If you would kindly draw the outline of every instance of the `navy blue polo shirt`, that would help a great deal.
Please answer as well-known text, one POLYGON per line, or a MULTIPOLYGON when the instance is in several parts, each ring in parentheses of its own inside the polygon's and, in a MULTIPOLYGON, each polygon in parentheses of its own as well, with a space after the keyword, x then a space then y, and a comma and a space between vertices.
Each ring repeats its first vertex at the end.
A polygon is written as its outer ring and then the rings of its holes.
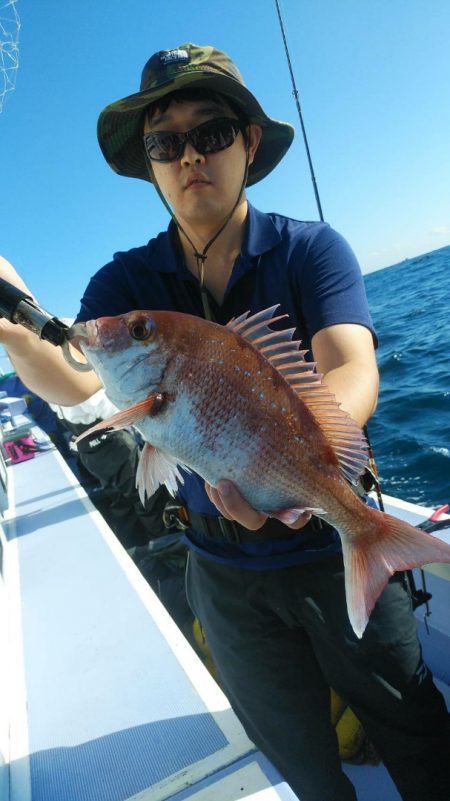
MULTIPOLYGON (((218 305, 211 295, 209 299, 216 320, 222 324, 248 310, 252 313, 279 303, 278 313, 289 314, 289 324, 296 327, 295 337, 302 340, 302 347, 308 348, 315 333, 326 327, 341 323, 359 324, 374 332, 358 262, 346 241, 326 223, 299 221, 279 215, 262 213, 249 204, 244 242, 233 268, 222 304, 218 305)), ((171 221, 169 228, 143 246, 115 254, 114 259, 92 277, 83 297, 77 321, 121 314, 135 309, 172 310, 203 316, 203 312, 198 280, 185 266, 175 227, 171 221)), ((338 552, 341 545, 336 531, 327 526, 320 535, 304 529, 285 540, 266 541, 259 543, 219 544, 193 531, 187 535, 189 545, 207 557, 251 569, 269 569, 314 561, 338 552)), ((205 514, 219 514, 205 493, 203 479, 194 474, 185 474, 185 482, 179 489, 180 499, 193 511, 205 514)), ((286 320, 276 326, 287 327, 286 320)))

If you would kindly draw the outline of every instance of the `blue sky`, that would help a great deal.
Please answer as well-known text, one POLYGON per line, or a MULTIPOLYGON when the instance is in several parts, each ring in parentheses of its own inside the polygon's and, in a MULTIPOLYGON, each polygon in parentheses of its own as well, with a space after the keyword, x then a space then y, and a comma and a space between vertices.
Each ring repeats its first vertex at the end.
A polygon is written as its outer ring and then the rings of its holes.
MULTIPOLYGON (((18 0, 16 7, 21 19, 20 60, 15 91, 7 95, 0 118, 0 252, 17 267, 46 308, 59 315, 73 316, 88 278, 117 251, 142 244, 167 225, 167 215, 150 184, 114 175, 102 157, 96 139, 96 117, 103 106, 138 89, 141 69, 151 53, 189 41, 217 46, 234 57, 246 81, 269 115, 292 122, 298 133, 290 152, 269 178, 249 191, 249 199, 262 210, 279 212, 301 219, 318 219, 299 127, 274 0, 182 0, 18 0)), ((282 9, 325 217, 351 243, 365 272, 450 244, 450 60, 447 53, 450 36, 450 2, 443 0, 282 0, 282 9)))

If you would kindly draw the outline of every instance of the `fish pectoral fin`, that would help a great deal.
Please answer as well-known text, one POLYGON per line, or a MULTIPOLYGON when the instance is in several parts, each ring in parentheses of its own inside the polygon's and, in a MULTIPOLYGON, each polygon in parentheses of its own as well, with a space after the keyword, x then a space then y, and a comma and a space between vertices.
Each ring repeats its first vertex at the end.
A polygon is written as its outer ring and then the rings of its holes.
POLYGON ((120 411, 110 417, 91 427, 76 438, 75 445, 84 438, 97 431, 112 430, 118 430, 134 424, 149 415, 154 416, 159 410, 165 401, 164 396, 160 393, 154 393, 143 400, 125 410, 120 411))
POLYGON ((269 517, 273 517, 279 520, 286 525, 291 525, 297 521, 300 516, 306 512, 313 514, 325 514, 324 510, 319 508, 305 507, 300 508, 293 508, 289 509, 273 510, 266 512, 269 517))
MULTIPOLYGON (((149 443, 146 443, 141 453, 138 465, 136 479, 136 484, 142 504, 145 505, 145 500, 153 495, 160 485, 164 484, 172 495, 175 495, 177 488, 177 482, 184 484, 184 479, 180 471, 181 466, 170 456, 157 449, 149 443)), ((189 469, 183 465, 185 470, 189 469)))
POLYGON ((354 530, 349 537, 343 529, 338 530, 342 539, 345 573, 347 608, 351 625, 357 636, 361 639, 376 602, 393 573, 435 562, 450 563, 450 545, 437 537, 424 532, 393 516, 370 509, 375 525, 366 527, 366 536, 362 535, 355 537, 354 530))

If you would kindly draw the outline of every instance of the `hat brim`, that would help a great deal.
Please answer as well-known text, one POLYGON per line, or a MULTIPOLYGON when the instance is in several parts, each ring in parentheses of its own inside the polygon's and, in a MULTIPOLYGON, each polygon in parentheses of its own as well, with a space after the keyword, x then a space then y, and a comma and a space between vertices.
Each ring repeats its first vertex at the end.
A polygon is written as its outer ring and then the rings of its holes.
POLYGON ((261 125, 262 135, 253 163, 249 167, 247 186, 254 184, 262 179, 273 170, 286 153, 294 137, 294 129, 290 124, 272 119, 266 115, 259 103, 246 86, 229 77, 212 72, 208 73, 204 69, 196 73, 177 76, 176 82, 171 81, 155 90, 146 90, 133 94, 107 106, 101 113, 98 120, 97 133, 101 150, 107 162, 115 172, 121 175, 138 178, 151 182, 142 142, 145 109, 152 103, 167 94, 189 86, 216 91, 229 98, 236 105, 240 106, 249 121, 261 125))

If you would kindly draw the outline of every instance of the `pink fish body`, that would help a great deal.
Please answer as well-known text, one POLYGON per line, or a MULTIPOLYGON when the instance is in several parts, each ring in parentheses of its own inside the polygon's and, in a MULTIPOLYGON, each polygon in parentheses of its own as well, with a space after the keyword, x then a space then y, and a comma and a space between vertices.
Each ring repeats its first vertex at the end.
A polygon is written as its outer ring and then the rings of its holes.
POLYGON ((273 331, 269 326, 276 306, 252 316, 243 315, 224 327, 192 316, 174 312, 138 311, 88 322, 80 345, 102 381, 113 404, 125 410, 97 427, 135 425, 147 441, 136 476, 142 493, 152 494, 162 482, 174 490, 181 477, 177 466, 191 468, 213 486, 221 479, 232 480, 252 507, 292 523, 302 510, 310 510, 332 524, 340 533, 344 554, 348 615, 357 636, 362 636, 374 603, 393 572, 432 562, 450 562, 450 546, 434 537, 363 504, 348 483, 356 481, 366 465, 363 434, 348 414, 342 411, 292 337, 293 330, 273 331))

